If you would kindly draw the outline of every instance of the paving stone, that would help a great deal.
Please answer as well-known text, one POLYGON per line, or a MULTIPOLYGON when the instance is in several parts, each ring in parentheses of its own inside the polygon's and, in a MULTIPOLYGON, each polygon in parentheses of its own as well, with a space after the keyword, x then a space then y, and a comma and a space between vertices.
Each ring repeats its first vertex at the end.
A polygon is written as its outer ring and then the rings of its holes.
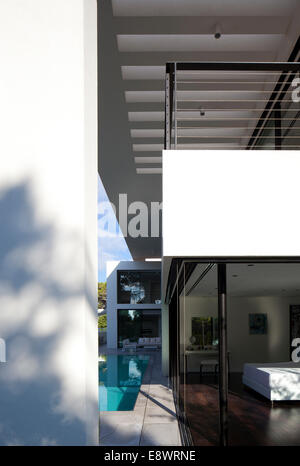
POLYGON ((179 432, 177 423, 168 424, 167 429, 164 423, 153 423, 149 424, 144 424, 141 437, 140 446, 179 446, 180 444, 179 432))
POLYGON ((102 440, 100 438, 100 445, 105 446, 138 446, 140 442, 141 433, 142 427, 142 423, 136 424, 128 423, 130 424, 122 423, 117 425, 116 424, 114 431, 110 434, 105 436, 102 440))
POLYGON ((174 421, 177 425, 177 418, 174 412, 155 407, 153 408, 149 408, 147 407, 145 414, 144 420, 144 424, 151 423, 151 424, 164 423, 174 423, 174 421))

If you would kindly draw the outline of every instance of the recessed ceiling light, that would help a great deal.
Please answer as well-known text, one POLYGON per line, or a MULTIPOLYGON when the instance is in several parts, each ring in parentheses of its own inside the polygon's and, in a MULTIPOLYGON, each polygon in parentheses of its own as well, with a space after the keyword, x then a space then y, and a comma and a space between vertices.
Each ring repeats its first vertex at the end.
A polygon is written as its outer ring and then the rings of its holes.
POLYGON ((215 29, 214 37, 215 39, 219 39, 221 36, 221 28, 219 24, 216 24, 215 29))

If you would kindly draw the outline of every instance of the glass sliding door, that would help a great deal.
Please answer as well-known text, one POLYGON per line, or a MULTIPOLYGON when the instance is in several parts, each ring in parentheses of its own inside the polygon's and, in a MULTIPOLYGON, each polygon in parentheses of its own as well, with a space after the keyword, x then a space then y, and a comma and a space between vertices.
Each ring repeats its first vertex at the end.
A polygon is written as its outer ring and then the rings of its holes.
MULTIPOLYGON (((198 264, 189 278, 185 283, 179 298, 179 404, 180 410, 184 415, 192 436, 193 445, 219 445, 219 361, 218 338, 218 301, 217 278, 217 266, 212 264, 198 264)), ((185 275, 185 268, 182 274, 185 275)))

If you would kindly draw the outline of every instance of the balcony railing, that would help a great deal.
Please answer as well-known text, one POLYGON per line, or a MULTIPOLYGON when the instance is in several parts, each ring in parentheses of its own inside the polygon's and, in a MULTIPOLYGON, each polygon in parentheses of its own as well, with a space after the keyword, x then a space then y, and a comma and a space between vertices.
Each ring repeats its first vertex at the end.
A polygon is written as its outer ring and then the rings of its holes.
POLYGON ((246 150, 283 149, 296 150, 300 148, 299 103, 300 90, 300 82, 299 78, 300 62, 249 63, 237 62, 201 62, 191 63, 179 62, 166 64, 165 139, 165 149, 189 150, 194 149, 242 149, 246 150))

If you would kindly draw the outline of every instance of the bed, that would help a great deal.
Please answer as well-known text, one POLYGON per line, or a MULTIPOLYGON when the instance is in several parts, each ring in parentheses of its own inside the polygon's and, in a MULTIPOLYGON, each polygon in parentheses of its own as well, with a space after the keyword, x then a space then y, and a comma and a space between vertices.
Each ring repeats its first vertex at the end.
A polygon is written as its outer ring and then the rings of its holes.
POLYGON ((300 400, 300 363, 288 362, 284 362, 280 363, 270 363, 254 364, 250 363, 244 364, 243 377, 243 382, 244 384, 272 401, 300 400))

